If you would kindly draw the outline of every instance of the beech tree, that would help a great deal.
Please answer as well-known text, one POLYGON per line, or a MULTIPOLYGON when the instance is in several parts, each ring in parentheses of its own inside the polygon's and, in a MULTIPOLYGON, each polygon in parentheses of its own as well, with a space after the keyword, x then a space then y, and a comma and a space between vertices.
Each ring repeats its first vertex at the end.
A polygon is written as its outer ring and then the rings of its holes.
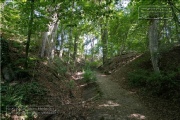
POLYGON ((47 58, 51 63, 56 55, 62 59, 66 59, 68 63, 77 61, 78 57, 84 58, 88 56, 93 61, 101 61, 104 65, 108 58, 130 52, 139 52, 150 51, 152 63, 154 71, 159 72, 158 61, 158 55, 162 53, 160 50, 168 45, 168 43, 173 44, 180 40, 179 37, 179 8, 176 6, 180 4, 177 0, 159 1, 147 1, 149 0, 142 1, 132 0, 126 5, 122 5, 123 1, 115 1, 107 0, 96 1, 92 0, 86 1, 80 1, 76 0, 72 1, 58 1, 56 0, 52 1, 40 0, 36 1, 32 0, 24 0, 20 1, 14 0, 12 3, 4 4, 2 11, 2 32, 10 38, 17 39, 21 41, 26 41, 25 56, 25 68, 28 68, 28 59, 31 55, 29 53, 33 46, 39 47, 39 51, 35 52, 42 58, 47 58), (160 1, 164 5, 169 6, 172 12, 172 19, 164 20, 157 20, 153 19, 149 20, 142 20, 138 19, 138 7, 145 5, 156 5, 161 7, 160 1))
POLYGON ((148 36, 149 40, 149 47, 151 55, 151 59, 154 71, 159 73, 160 71, 159 72, 158 61, 158 53, 159 55, 158 46, 159 46, 158 43, 158 20, 152 18, 152 20, 150 20, 150 23, 148 35, 149 37, 148 36))

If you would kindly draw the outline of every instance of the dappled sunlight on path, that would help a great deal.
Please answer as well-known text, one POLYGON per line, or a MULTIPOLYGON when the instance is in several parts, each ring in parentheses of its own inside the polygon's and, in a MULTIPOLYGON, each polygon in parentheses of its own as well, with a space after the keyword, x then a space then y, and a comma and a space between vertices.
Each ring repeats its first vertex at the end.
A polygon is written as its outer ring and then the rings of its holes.
POLYGON ((99 107, 116 107, 121 105, 119 104, 114 102, 110 100, 108 101, 107 102, 107 103, 99 105, 99 107))
POLYGON ((133 120, 157 120, 154 114, 153 116, 151 112, 147 107, 146 108, 143 104, 133 92, 126 90, 120 87, 117 83, 112 81, 110 76, 102 74, 97 72, 96 77, 97 75, 97 83, 99 86, 103 94, 102 99, 98 101, 94 111, 89 119, 90 120, 133 120))

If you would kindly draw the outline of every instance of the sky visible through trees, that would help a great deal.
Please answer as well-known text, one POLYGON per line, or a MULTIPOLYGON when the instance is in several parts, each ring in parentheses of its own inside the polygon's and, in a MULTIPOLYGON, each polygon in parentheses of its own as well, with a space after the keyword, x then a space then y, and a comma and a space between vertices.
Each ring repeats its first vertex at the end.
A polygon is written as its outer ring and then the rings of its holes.
POLYGON ((110 74, 128 63, 129 58, 134 57, 132 61, 139 55, 145 56, 142 61, 140 56, 139 61, 134 65, 137 69, 131 72, 127 71, 128 80, 135 86, 145 86, 146 89, 151 89, 152 93, 157 95, 166 93, 170 96, 178 96, 179 84, 179 61, 179 56, 180 32, 180 0, 1 0, 0 5, 0 20, 1 58, 1 68, 2 78, 8 85, 4 84, 3 110, 8 103, 16 104, 20 104, 24 99, 26 103, 28 98, 24 94, 33 95, 32 91, 35 89, 35 94, 39 94, 37 88, 42 89, 35 83, 26 84, 21 87, 17 85, 16 87, 9 85, 14 80, 19 79, 20 84, 32 79, 34 80, 38 75, 45 79, 52 78, 52 82, 55 78, 60 83, 67 84, 65 87, 72 98, 75 84, 73 75, 80 71, 84 71, 84 79, 88 84, 95 80, 95 76, 91 69, 95 69, 100 68, 104 70, 104 73, 110 74), (21 91, 16 91, 18 94, 12 92, 17 87, 21 91), (163 56, 171 56, 172 61, 165 57, 163 56), (26 92, 22 93, 26 87, 29 94, 26 92), (13 96, 8 96, 8 92, 13 94, 13 96), (139 69, 136 64, 143 67, 139 69), (38 72, 43 72, 44 76, 38 72), (17 97, 17 101, 12 98, 17 97), (126 58, 126 56, 131 56, 126 58))

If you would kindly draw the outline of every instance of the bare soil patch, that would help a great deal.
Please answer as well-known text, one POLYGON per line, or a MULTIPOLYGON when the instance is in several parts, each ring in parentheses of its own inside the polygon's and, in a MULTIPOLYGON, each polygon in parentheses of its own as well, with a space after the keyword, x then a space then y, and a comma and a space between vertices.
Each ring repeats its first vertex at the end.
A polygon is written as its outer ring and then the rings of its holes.
POLYGON ((92 107, 94 107, 94 108, 91 112, 88 119, 91 120, 157 120, 157 118, 156 114, 153 114, 151 110, 150 110, 145 106, 134 92, 121 88, 117 83, 111 80, 112 79, 111 76, 105 75, 106 74, 97 73, 97 83, 103 93, 103 97, 99 100, 96 101, 92 107))

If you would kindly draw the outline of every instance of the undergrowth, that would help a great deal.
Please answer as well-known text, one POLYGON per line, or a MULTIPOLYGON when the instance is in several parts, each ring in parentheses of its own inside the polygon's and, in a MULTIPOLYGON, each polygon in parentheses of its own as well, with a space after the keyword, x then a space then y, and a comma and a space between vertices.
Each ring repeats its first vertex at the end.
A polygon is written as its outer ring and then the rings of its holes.
POLYGON ((97 80, 95 74, 92 70, 88 69, 87 68, 84 72, 83 76, 83 80, 87 83, 92 83, 96 81, 97 80))
POLYGON ((66 63, 61 60, 60 58, 56 57, 55 56, 53 64, 50 66, 53 71, 54 75, 58 77, 58 78, 62 78, 61 79, 65 77, 65 73, 67 72, 67 67, 66 63))
POLYGON ((96 65, 95 66, 96 63, 95 62, 91 63, 92 62, 87 62, 84 67, 83 73, 84 71, 83 77, 83 81, 86 83, 92 83, 96 81, 97 79, 94 71, 93 71, 96 65))
MULTIPOLYGON (((46 92, 43 87, 36 82, 31 82, 32 83, 15 84, 17 85, 3 84, 1 86, 1 113, 5 113, 8 112, 7 109, 8 106, 15 107, 26 107, 25 105, 33 104, 36 102, 34 101, 41 100, 46 94, 46 92)), ((11 112, 10 110, 9 112, 11 112)))
POLYGON ((138 70, 132 72, 128 74, 128 79, 131 86, 141 88, 147 93, 161 97, 171 99, 169 98, 174 98, 174 96, 176 97, 175 99, 179 97, 180 85, 180 69, 179 69, 176 71, 171 71, 165 72, 161 71, 161 73, 157 73, 150 71, 142 69, 138 69, 138 70))

